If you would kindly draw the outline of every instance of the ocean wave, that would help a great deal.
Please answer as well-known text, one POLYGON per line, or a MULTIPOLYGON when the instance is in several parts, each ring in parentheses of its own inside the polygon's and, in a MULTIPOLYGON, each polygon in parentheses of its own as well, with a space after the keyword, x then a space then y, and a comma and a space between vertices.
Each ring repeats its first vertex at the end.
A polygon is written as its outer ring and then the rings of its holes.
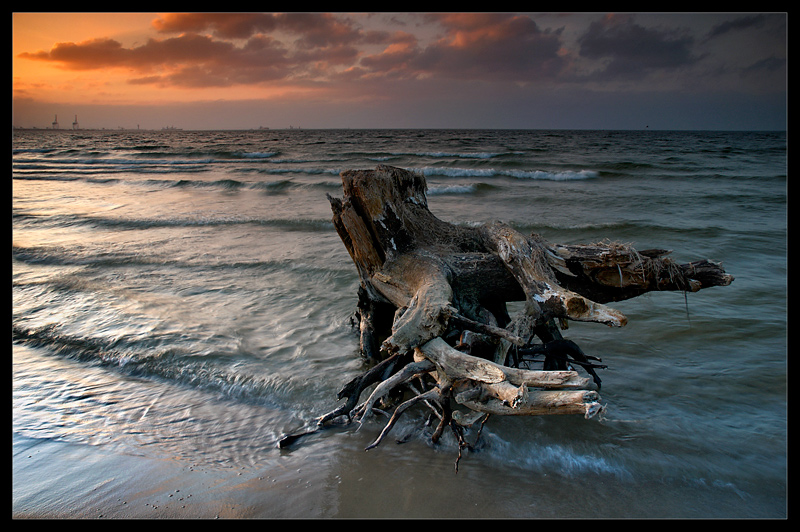
POLYGON ((476 159, 490 159, 502 155, 502 153, 496 152, 471 152, 467 153, 451 152, 438 151, 436 152, 425 152, 403 153, 402 152, 392 153, 392 155, 397 156, 425 157, 436 158, 453 158, 476 159))
POLYGON ((371 160, 385 160, 399 158, 428 158, 457 159, 476 159, 483 160, 502 156, 507 154, 500 152, 463 152, 441 151, 386 151, 376 150, 374 151, 349 151, 337 153, 338 156, 350 158, 363 158, 371 160))
POLYGON ((472 194, 492 191, 501 188, 494 185, 483 183, 475 183, 471 184, 461 184, 439 185, 430 185, 427 191, 427 195, 431 196, 440 195, 449 195, 472 194))
POLYGON ((240 153, 227 152, 211 154, 193 154, 181 157, 168 154, 159 155, 154 153, 142 154, 140 158, 135 156, 121 157, 86 157, 67 157, 35 158, 15 157, 12 164, 15 172, 45 171, 71 173, 162 173, 207 171, 214 167, 235 164, 245 164, 268 160, 277 156, 280 152, 252 152, 240 153))
MULTIPOLYGON (((210 180, 182 178, 177 180, 168 178, 160 179, 155 178, 142 180, 133 179, 126 179, 119 177, 96 177, 109 174, 117 176, 122 174, 97 169, 93 171, 80 172, 72 171, 65 173, 58 172, 50 173, 38 172, 29 174, 15 173, 13 179, 23 181, 56 181, 67 182, 80 181, 96 184, 113 184, 165 188, 188 188, 211 189, 215 188, 223 191, 244 190, 252 190, 270 194, 287 192, 294 189, 315 188, 329 189, 342 187, 339 181, 320 181, 313 183, 302 183, 287 179, 282 179, 275 181, 248 181, 230 178, 210 180)), ((275 169, 270 171, 255 171, 260 175, 269 175, 282 176, 296 174, 339 175, 339 169, 319 170, 315 171, 286 169, 275 169)), ((172 172, 160 170, 154 170, 150 172, 140 172, 148 174, 152 173, 167 176, 178 173, 183 174, 189 173, 203 173, 206 169, 200 169, 196 172, 186 168, 172 172)), ((246 174, 251 172, 244 170, 234 172, 240 174, 246 174)))
POLYGON ((266 159, 274 157, 280 155, 280 152, 241 152, 237 154, 237 155, 243 158, 248 159, 266 159))
POLYGON ((284 230, 317 232, 330 230, 334 227, 330 220, 307 218, 267 218, 236 216, 197 216, 187 217, 177 216, 146 218, 109 217, 74 214, 50 215, 42 215, 30 213, 13 213, 14 223, 26 223, 39 226, 64 227, 83 225, 108 228, 129 229, 141 229, 175 227, 205 227, 235 225, 255 225, 273 227, 284 230))
POLYGON ((460 168, 438 167, 422 167, 414 170, 422 173, 427 177, 477 177, 482 178, 505 177, 521 179, 563 181, 593 179, 599 177, 599 172, 590 170, 562 171, 520 170, 500 170, 493 168, 460 168))
MULTIPOLYGON (((251 182, 228 178, 210 181, 200 180, 182 179, 177 181, 169 180, 148 180, 149 184, 183 188, 216 188, 222 190, 252 190, 271 194, 288 192, 295 189, 306 189, 319 188, 323 189, 336 188, 341 188, 341 183, 329 181, 320 181, 312 183, 302 183, 288 179, 282 179, 275 181, 261 181, 251 182)), ((283 175, 290 172, 274 172, 275 175, 283 175)))
POLYGON ((502 463, 513 463, 522 470, 544 474, 550 473, 568 477, 582 477, 588 474, 615 477, 622 480, 628 480, 633 477, 625 465, 595 452, 585 452, 574 446, 561 443, 542 443, 526 441, 522 443, 510 440, 501 432, 488 431, 483 433, 481 451, 491 460, 496 460, 502 463))
MULTIPOLYGON (((132 174, 148 174, 201 173, 211 171, 213 166, 207 162, 191 164, 175 162, 167 166, 153 165, 142 165, 132 166, 128 165, 110 166, 104 165, 66 168, 35 163, 22 165, 15 163, 13 179, 73 180, 85 175, 127 173, 132 174)), ((554 171, 514 169, 447 167, 435 167, 431 166, 416 168, 406 165, 411 170, 423 173, 427 177, 488 178, 503 177, 524 180, 539 180, 560 181, 583 180, 598 178, 602 173, 592 170, 576 170, 554 171)), ((305 165, 296 167, 286 166, 250 168, 246 167, 229 169, 233 172, 242 174, 251 173, 266 175, 327 175, 338 176, 343 171, 349 169, 342 167, 322 167, 305 165)))
POLYGON ((12 166, 14 179, 43 180, 49 179, 54 180, 70 180, 81 176, 101 174, 162 174, 208 172, 211 168, 208 164, 196 162, 188 163, 150 164, 146 165, 126 164, 84 164, 76 166, 52 165, 48 163, 22 163, 14 162, 12 166))
POLYGON ((173 183, 173 187, 207 187, 220 188, 226 190, 232 190, 242 188, 246 184, 240 181, 232 179, 224 179, 212 181, 203 181, 182 179, 173 183))
POLYGON ((173 166, 207 164, 211 164, 220 160, 209 157, 194 157, 183 159, 179 159, 153 158, 153 154, 147 154, 148 158, 144 159, 138 158, 115 158, 93 157, 57 158, 37 159, 32 161, 26 160, 16 160, 13 164, 23 167, 27 164, 45 164, 51 167, 59 168, 64 167, 71 168, 85 166, 90 168, 94 167, 111 168, 122 167, 173 166))
MULTIPOLYGON (((148 255, 119 249, 97 252, 90 249, 78 249, 53 246, 49 247, 23 247, 15 246, 12 250, 12 260, 18 266, 25 265, 39 268, 45 267, 50 271, 59 271, 63 273, 55 277, 34 274, 15 276, 12 282, 13 290, 26 290, 37 287, 41 291, 32 298, 50 298, 46 294, 70 294, 95 290, 99 293, 107 290, 108 286, 102 282, 88 280, 82 275, 73 275, 72 272, 87 268, 104 271, 119 268, 125 269, 136 268, 143 272, 159 271, 161 275, 193 275, 217 278, 220 274, 230 275, 240 279, 244 276, 254 276, 259 279, 272 274, 300 279, 326 280, 332 283, 345 285, 353 281, 354 272, 345 262, 319 264, 287 258, 263 259, 247 259, 235 257, 200 255, 175 258, 166 254, 154 253, 148 255)), ((17 302, 24 300, 28 296, 18 296, 17 302)), ((210 287, 209 292, 216 290, 210 287)))
POLYGON ((12 342, 32 348, 46 349, 52 354, 81 362, 103 365, 134 376, 148 378, 155 377, 201 389, 217 391, 228 397, 266 402, 276 407, 283 407, 285 399, 295 393, 294 388, 302 385, 280 375, 254 375, 238 372, 235 366, 236 352, 235 346, 217 345, 200 350, 201 341, 196 345, 186 345, 185 333, 161 333, 155 336, 147 335, 131 335, 119 337, 95 337, 71 335, 60 331, 58 326, 50 325, 35 329, 28 329, 15 325, 12 328, 12 342))
POLYGON ((16 148, 12 150, 12 155, 24 154, 29 153, 42 154, 51 153, 59 150, 55 148, 16 148))
POLYGON ((290 180, 278 180, 280 181, 252 183, 251 188, 270 193, 281 193, 298 186, 298 184, 290 180))
MULTIPOLYGON (((621 235, 625 235, 625 239, 646 239, 651 242, 654 238, 660 239, 672 235, 688 238, 706 239, 722 237, 728 230, 724 227, 701 225, 703 226, 681 225, 671 226, 643 221, 624 221, 601 223, 559 223, 535 224, 515 223, 511 221, 510 225, 523 234, 529 234, 533 233, 545 235, 556 232, 579 235, 584 243, 591 241, 609 238, 614 239, 621 235)), ((764 231, 754 230, 742 232, 756 236, 764 231)))
POLYGON ((338 175, 344 170, 340 168, 301 167, 290 167, 286 168, 273 168, 259 169, 259 173, 270 174, 285 174, 290 173, 314 175, 338 175))

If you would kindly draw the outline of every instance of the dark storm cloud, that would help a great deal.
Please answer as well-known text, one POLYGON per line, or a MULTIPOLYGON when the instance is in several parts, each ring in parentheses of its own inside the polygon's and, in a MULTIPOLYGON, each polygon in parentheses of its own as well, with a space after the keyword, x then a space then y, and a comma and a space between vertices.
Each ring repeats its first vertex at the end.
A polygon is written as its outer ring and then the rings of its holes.
POLYGON ((554 32, 542 30, 530 17, 523 15, 480 13, 449 13, 438 15, 430 15, 428 20, 435 21, 443 28, 445 35, 419 53, 412 63, 413 67, 432 73, 460 78, 499 79, 517 81, 528 81, 539 78, 556 76, 567 64, 559 54, 562 46, 559 30, 554 32))
POLYGON ((764 73, 780 72, 787 67, 787 62, 786 58, 781 58, 773 56, 758 61, 741 70, 742 76, 749 76, 760 75, 764 73))
POLYGON ((592 75, 592 79, 641 79, 654 70, 670 70, 693 65, 701 58, 693 53, 694 38, 685 30, 649 28, 636 23, 632 17, 608 16, 603 19, 591 23, 585 33, 578 38, 578 54, 585 58, 606 63, 603 68, 592 75))
POLYGON ((757 14, 745 16, 721 23, 713 27, 708 33, 707 38, 714 38, 731 32, 745 29, 760 26, 767 20, 767 14, 757 14))

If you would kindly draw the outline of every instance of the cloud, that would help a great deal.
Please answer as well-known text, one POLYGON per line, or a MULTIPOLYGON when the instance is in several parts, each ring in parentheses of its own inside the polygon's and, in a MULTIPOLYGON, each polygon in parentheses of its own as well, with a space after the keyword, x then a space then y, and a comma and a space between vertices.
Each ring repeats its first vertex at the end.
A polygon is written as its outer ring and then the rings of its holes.
POLYGON ((786 58, 781 58, 773 56, 757 61, 742 70, 741 74, 743 77, 754 76, 759 76, 766 73, 781 72, 785 71, 787 64, 786 58))
POLYGON ((647 28, 634 22, 632 16, 623 16, 609 15, 598 21, 592 22, 586 31, 577 40, 579 47, 578 52, 581 57, 601 62, 604 66, 590 76, 593 80, 626 79, 644 79, 654 71, 673 70, 695 64, 702 57, 693 53, 694 38, 684 30, 647 28))
POLYGON ((152 25, 159 33, 190 33, 211 32, 214 36, 224 39, 246 39, 257 33, 273 31, 276 26, 275 14, 215 13, 172 13, 163 15, 153 20, 152 25))
MULTIPOLYGON (((439 109, 445 104, 462 105, 471 112, 501 98, 518 102, 551 101, 556 93, 587 94, 600 91, 624 94, 709 93, 785 93, 786 77, 785 15, 673 14, 600 15, 596 14, 438 13, 389 13, 367 14, 317 13, 180 13, 161 15, 150 20, 150 38, 140 37, 130 45, 109 37, 58 43, 47 50, 23 53, 16 56, 72 72, 71 83, 83 82, 84 94, 103 81, 108 94, 127 101, 189 101, 227 99, 317 98, 341 109, 342 102, 379 103, 405 101, 409 107, 439 109), (192 92, 169 92, 169 88, 189 88, 192 92)), ((15 93, 63 98, 65 94, 50 83, 46 91, 35 87, 33 77, 15 82, 15 93)))
POLYGON ((420 52, 413 63, 415 67, 432 74, 461 78, 482 79, 490 78, 517 81, 528 81, 539 78, 549 78, 557 76, 566 65, 565 59, 559 53, 562 47, 559 32, 542 31, 530 17, 521 15, 469 13, 432 15, 428 18, 437 22, 445 31, 444 36, 420 52))
POLYGON ((351 69, 350 73, 358 72, 360 77, 365 78, 376 76, 393 76, 405 78, 415 78, 419 74, 412 65, 419 55, 419 50, 417 40, 413 35, 398 33, 394 42, 387 46, 379 53, 366 55, 359 60, 357 67, 351 69))
POLYGON ((19 54, 19 58, 41 61, 58 63, 71 70, 88 70, 111 66, 124 65, 130 58, 130 51, 123 48, 119 42, 105 38, 86 40, 81 43, 57 43, 50 51, 26 52, 19 54))
POLYGON ((754 15, 744 16, 715 25, 708 33, 707 38, 715 38, 733 31, 738 31, 749 28, 761 26, 767 20, 767 15, 763 14, 756 14, 754 15))
MULTIPOLYGON (((115 68, 131 70, 142 75, 131 77, 130 82, 135 84, 156 83, 163 86, 172 85, 186 87, 215 86, 227 86, 238 83, 257 83, 265 81, 290 78, 302 62, 325 59, 341 62, 341 49, 325 57, 321 55, 291 59, 287 50, 280 42, 265 36, 253 37, 241 46, 196 34, 184 34, 180 36, 163 39, 151 39, 141 46, 125 48, 118 42, 110 39, 100 39, 76 43, 58 43, 48 52, 24 53, 19 57, 54 63, 67 70, 97 70, 115 68)), ((352 56, 354 52, 350 51, 345 54, 352 56)))
POLYGON ((557 75, 564 65, 558 32, 542 31, 529 16, 505 14, 447 14, 426 16, 425 23, 438 25, 444 31, 440 39, 424 45, 413 34, 403 31, 365 30, 348 17, 326 14, 215 14, 191 13, 164 15, 153 21, 153 27, 162 35, 177 35, 160 39, 150 39, 143 45, 125 48, 117 41, 106 38, 74 43, 59 43, 49 51, 20 54, 22 58, 50 62, 71 70, 119 68, 133 69, 143 75, 131 77, 134 83, 153 82, 183 86, 224 86, 230 84, 282 80, 328 81, 347 77, 353 79, 386 76, 407 78, 438 77, 465 79, 488 78, 525 81, 557 75), (164 71, 161 75, 151 75, 156 70, 164 71))
POLYGON ((78 43, 57 43, 49 52, 23 53, 19 57, 56 63, 67 69, 76 70, 101 69, 114 67, 148 69, 173 64, 192 62, 206 62, 230 55, 235 48, 230 43, 213 40, 204 36, 192 34, 163 40, 150 39, 145 45, 131 48, 123 48, 119 42, 106 38, 89 40, 78 43))
POLYGON ((160 39, 151 38, 144 44, 127 48, 111 38, 96 39, 75 43, 58 43, 51 50, 20 54, 19 58, 48 62, 68 70, 95 70, 115 68, 132 70, 131 83, 140 85, 150 83, 161 86, 198 87, 221 87, 236 84, 255 84, 267 81, 322 81, 334 78, 339 70, 353 68, 363 54, 355 45, 390 45, 409 37, 382 31, 363 31, 349 19, 328 14, 214 14, 192 13, 164 15, 152 21, 153 27, 162 35, 178 34, 160 39))
POLYGON ((298 37, 294 44, 299 48, 304 49, 335 47, 357 44, 376 37, 370 32, 364 32, 354 21, 349 18, 328 13, 177 13, 164 15, 153 21, 152 25, 159 33, 197 33, 208 32, 216 38, 225 39, 248 39, 256 35, 280 32, 298 37))

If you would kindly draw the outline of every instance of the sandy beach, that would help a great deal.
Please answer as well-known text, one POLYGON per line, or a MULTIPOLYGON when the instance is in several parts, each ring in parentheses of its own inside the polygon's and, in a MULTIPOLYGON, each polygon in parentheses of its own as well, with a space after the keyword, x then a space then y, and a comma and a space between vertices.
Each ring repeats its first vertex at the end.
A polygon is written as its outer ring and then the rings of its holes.
POLYGON ((51 441, 34 441, 16 436, 13 441, 12 500, 12 519, 193 519, 238 518, 291 518, 316 517, 323 507, 312 497, 298 496, 297 486, 309 486, 316 480, 294 470, 265 472, 261 471, 200 467, 173 460, 109 453, 91 446, 51 441))

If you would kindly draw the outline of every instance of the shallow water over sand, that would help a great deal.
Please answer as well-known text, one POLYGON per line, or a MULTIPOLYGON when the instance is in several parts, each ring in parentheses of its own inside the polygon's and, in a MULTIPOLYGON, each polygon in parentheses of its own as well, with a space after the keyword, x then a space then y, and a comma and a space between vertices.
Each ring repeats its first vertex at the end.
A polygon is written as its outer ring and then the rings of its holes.
MULTIPOLYGON (((277 517, 786 517, 787 458, 786 247, 786 139, 783 133, 492 131, 402 131, 138 132, 16 132, 13 139, 13 351, 14 511, 47 511, 54 499, 103 509, 106 516, 129 515, 121 500, 96 500, 60 491, 44 463, 36 467, 35 449, 62 445, 86 462, 111 456, 168 462, 178 472, 211 475, 204 497, 230 496, 240 516, 277 517), (363 369, 350 319, 356 303, 357 273, 332 226, 326 193, 341 197, 340 170, 390 164, 425 172, 432 213, 455 224, 500 219, 554 242, 584 243, 607 239, 671 249, 679 262, 706 258, 721 262, 736 279, 732 285, 691 294, 657 293, 612 305, 628 315, 629 324, 621 330, 574 322, 564 334, 610 366, 601 373, 606 414, 598 419, 562 417, 490 419, 474 452, 464 455, 455 474, 456 444, 450 436, 434 448, 422 432, 399 446, 390 437, 378 449, 363 451, 382 429, 382 420, 316 434, 291 451, 276 449, 276 439, 335 407, 338 389, 363 369), (39 487, 15 482, 39 478, 39 487)), ((408 414, 392 433, 398 437, 417 430, 425 413, 408 414)), ((107 477, 104 486, 128 483, 123 470, 107 477)))

